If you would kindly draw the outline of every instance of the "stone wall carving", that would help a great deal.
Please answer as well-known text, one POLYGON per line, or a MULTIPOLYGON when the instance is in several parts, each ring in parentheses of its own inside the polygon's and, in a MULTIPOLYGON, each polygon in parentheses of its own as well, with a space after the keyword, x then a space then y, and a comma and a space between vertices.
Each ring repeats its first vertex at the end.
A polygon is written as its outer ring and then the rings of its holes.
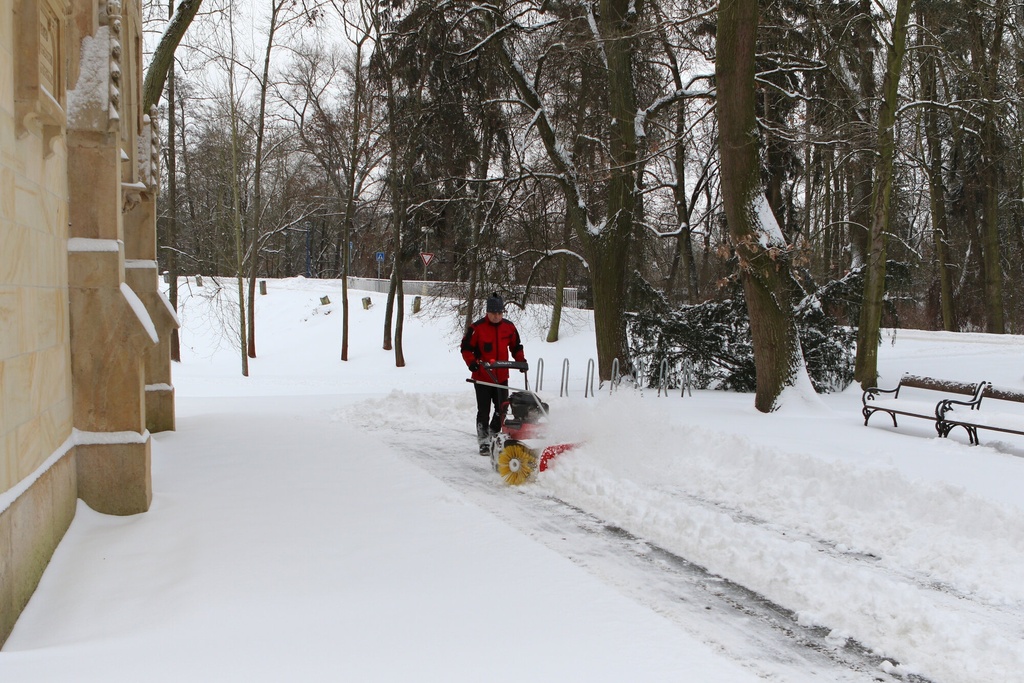
POLYGON ((15 90, 16 134, 21 138, 34 131, 43 136, 47 158, 53 153, 52 144, 61 134, 66 123, 65 106, 65 68, 67 9, 60 0, 22 0, 15 6, 15 54, 17 65, 14 70, 16 82, 15 90))
POLYGON ((13 0, 0 5, 0 32, 0 82, 15 86, 0 89, 0 309, 0 646, 6 639, 74 515, 78 498, 102 513, 133 514, 148 510, 152 494, 150 463, 151 431, 174 429, 174 393, 170 373, 169 336, 177 322, 157 284, 155 203, 159 185, 159 135, 152 110, 148 118, 136 108, 141 99, 141 56, 123 53, 122 44, 141 45, 140 0, 33 0, 13 0))
POLYGON ((138 172, 141 182, 145 184, 151 193, 155 194, 159 187, 160 137, 157 108, 154 104, 143 118, 143 133, 139 136, 138 153, 138 172))
POLYGON ((79 74, 75 87, 67 92, 68 109, 67 118, 69 128, 114 133, 119 129, 121 114, 121 93, 122 25, 121 6, 119 0, 110 0, 97 7, 98 24, 95 34, 84 36, 80 47, 79 74))
POLYGON ((121 95, 121 62, 122 52, 121 29, 122 25, 121 4, 119 0, 107 0, 101 6, 101 23, 108 27, 109 50, 110 60, 110 76, 108 92, 108 100, 109 104, 108 113, 108 130, 113 132, 120 122, 121 95))

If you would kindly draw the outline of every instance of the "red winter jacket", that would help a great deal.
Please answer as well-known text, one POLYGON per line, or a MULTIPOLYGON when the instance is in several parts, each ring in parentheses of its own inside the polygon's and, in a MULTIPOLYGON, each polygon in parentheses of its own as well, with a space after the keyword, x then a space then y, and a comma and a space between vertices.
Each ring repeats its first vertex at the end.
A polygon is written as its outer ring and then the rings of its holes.
MULTIPOLYGON (((461 344, 461 351, 466 364, 509 360, 510 352, 514 361, 525 362, 524 351, 517 328, 512 322, 504 319, 496 324, 489 321, 486 316, 469 326, 461 344)), ((493 377, 481 367, 472 373, 472 379, 491 382, 497 379, 499 383, 507 382, 509 374, 508 369, 497 369, 489 371, 495 376, 493 377)))

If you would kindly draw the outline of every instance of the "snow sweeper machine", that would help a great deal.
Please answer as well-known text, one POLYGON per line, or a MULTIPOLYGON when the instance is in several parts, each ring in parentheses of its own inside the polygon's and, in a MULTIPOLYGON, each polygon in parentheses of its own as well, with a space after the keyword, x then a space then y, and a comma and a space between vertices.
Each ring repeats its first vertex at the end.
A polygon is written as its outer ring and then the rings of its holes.
POLYGON ((499 432, 490 436, 489 453, 493 469, 510 485, 519 485, 525 483, 537 472, 544 472, 552 459, 577 445, 572 443, 550 444, 546 438, 545 429, 549 422, 549 407, 537 394, 529 390, 528 377, 525 390, 512 390, 506 385, 500 384, 492 371, 499 368, 524 371, 524 376, 529 364, 507 360, 480 364, 493 381, 489 382, 471 379, 467 382, 498 388, 510 392, 500 407, 501 427, 499 432))

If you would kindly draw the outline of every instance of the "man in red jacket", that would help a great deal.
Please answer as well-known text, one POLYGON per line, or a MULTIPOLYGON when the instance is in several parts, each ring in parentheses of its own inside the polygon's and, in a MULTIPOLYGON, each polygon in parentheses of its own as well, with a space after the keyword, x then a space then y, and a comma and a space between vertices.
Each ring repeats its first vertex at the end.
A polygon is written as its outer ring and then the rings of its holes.
POLYGON ((477 404, 476 426, 481 455, 489 455, 489 445, 490 435, 498 432, 501 426, 501 404, 508 398, 508 390, 479 383, 484 382, 508 386, 508 369, 493 369, 488 372, 481 366, 485 363, 509 360, 510 355, 516 361, 525 363, 524 351, 517 328, 513 323, 503 318, 504 302, 496 292, 486 300, 486 315, 469 326, 461 344, 461 353, 472 375, 475 385, 477 404), (494 410, 493 417, 490 410, 493 404, 494 410))

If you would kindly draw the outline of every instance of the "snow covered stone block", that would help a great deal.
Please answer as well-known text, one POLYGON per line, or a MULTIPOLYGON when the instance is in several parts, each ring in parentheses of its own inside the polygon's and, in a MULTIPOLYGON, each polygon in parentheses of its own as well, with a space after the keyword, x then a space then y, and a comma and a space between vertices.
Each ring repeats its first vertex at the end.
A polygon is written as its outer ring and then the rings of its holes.
POLYGON ((78 486, 78 496, 92 509, 105 514, 118 515, 130 515, 148 511, 152 500, 151 463, 151 439, 148 431, 141 435, 136 433, 122 433, 123 440, 117 441, 118 434, 103 434, 92 443, 80 444, 76 447, 76 455, 78 486))
POLYGON ((122 281, 121 270, 122 258, 118 242, 111 240, 89 240, 93 242, 104 242, 112 245, 111 249, 103 251, 72 251, 69 244, 68 263, 68 279, 70 287, 78 287, 86 289, 105 289, 116 290, 122 281))
POLYGON ((176 430, 175 409, 175 392, 174 387, 168 384, 146 385, 145 403, 146 407, 146 428, 153 433, 157 433, 165 431, 172 431, 176 430))

